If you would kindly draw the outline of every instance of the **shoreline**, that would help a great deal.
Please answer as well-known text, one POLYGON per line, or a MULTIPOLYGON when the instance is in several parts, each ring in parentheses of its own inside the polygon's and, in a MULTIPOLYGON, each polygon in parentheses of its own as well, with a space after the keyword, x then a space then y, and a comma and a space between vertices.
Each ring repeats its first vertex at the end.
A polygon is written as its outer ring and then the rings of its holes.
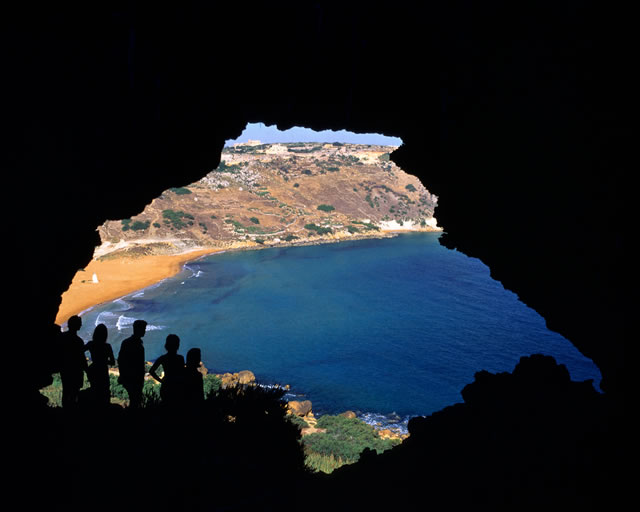
POLYGON ((128 257, 107 260, 93 259, 85 268, 78 271, 74 277, 69 287, 61 296, 61 302, 56 316, 55 323, 61 326, 73 315, 78 315, 98 305, 113 301, 158 283, 179 273, 186 263, 207 255, 227 250, 220 248, 203 248, 172 255, 151 255, 134 258, 128 257), (97 275, 98 283, 92 282, 93 274, 97 275))
POLYGON ((443 232, 438 229, 403 229, 385 230, 381 229, 375 233, 337 237, 326 237, 268 244, 260 244, 253 242, 237 242, 227 247, 203 247, 174 254, 133 256, 125 256, 114 258, 94 257, 86 267, 77 271, 69 287, 61 296, 61 302, 54 322, 61 327, 72 315, 79 315, 99 305, 116 300, 151 286, 180 273, 186 264, 202 257, 217 253, 285 247, 306 246, 357 240, 391 238, 403 233, 418 232, 443 232), (98 282, 93 282, 94 273, 98 282))

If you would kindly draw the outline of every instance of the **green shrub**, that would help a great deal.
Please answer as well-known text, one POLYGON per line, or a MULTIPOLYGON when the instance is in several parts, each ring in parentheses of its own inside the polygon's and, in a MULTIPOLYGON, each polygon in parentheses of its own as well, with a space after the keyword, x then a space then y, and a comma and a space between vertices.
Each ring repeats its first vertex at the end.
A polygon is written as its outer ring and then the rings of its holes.
POLYGON ((255 224, 259 224, 260 223, 259 219, 255 217, 251 217, 249 220, 255 224))
POLYGON ((299 428, 301 429, 310 427, 309 426, 309 424, 302 418, 294 414, 288 414, 287 419, 299 428))
POLYGON ((207 374, 209 375, 204 376, 203 381, 204 395, 207 399, 210 395, 214 395, 219 391, 221 387, 221 379, 215 375, 211 375, 207 374))
POLYGON ((233 174, 238 172, 243 166, 239 164, 237 164, 227 165, 225 161, 223 159, 215 170, 217 172, 231 173, 233 174))
POLYGON ((329 212, 333 211, 336 209, 331 205, 322 204, 318 206, 317 209, 322 211, 329 212))
POLYGON ((130 229, 136 231, 142 231, 148 229, 150 225, 150 221, 135 221, 130 225, 130 229))
POLYGON ((169 209, 165 209, 162 213, 165 223, 171 223, 175 229, 181 229, 190 225, 182 220, 184 219, 194 220, 194 216, 188 213, 181 211, 176 211, 169 209))
POLYGON ((333 232, 331 228, 327 228, 318 226, 315 223, 305 224, 304 228, 319 235, 328 234, 333 232))
POLYGON ((362 225, 363 226, 365 230, 379 230, 380 228, 372 223, 367 223, 360 221, 352 221, 353 225, 354 224, 362 225))
POLYGON ((178 187, 174 188, 168 189, 172 192, 178 195, 183 195, 190 194, 193 192, 189 189, 184 187, 178 187))
POLYGON ((373 208, 375 207, 370 194, 367 194, 366 198, 365 196, 365 199, 372 209, 373 208))
POLYGON ((335 416, 325 415, 318 418, 317 428, 326 429, 326 433, 315 433, 304 436, 303 441, 307 452, 313 452, 328 457, 332 456, 347 463, 356 462, 365 448, 369 448, 380 453, 398 444, 400 440, 386 440, 380 439, 372 426, 357 418, 347 418, 343 416, 335 416))
POLYGON ((346 464, 343 460, 332 455, 328 456, 309 451, 305 457, 305 465, 313 471, 326 473, 328 474, 332 472, 336 469, 346 464))

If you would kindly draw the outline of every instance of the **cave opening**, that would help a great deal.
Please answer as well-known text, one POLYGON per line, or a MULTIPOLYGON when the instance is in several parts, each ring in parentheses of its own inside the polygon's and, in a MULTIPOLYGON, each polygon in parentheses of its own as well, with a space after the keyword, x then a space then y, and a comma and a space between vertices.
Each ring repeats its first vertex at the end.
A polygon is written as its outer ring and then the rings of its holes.
POLYGON ((9 101, 8 197, 15 207, 6 220, 11 299, 23 312, 9 321, 27 370, 26 408, 6 417, 19 422, 20 436, 5 439, 20 454, 10 476, 19 475, 18 503, 81 511, 97 503, 98 508, 139 509, 150 504, 160 486, 167 510, 200 501, 201 509, 275 509, 284 502, 302 504, 308 510, 390 510, 424 503, 443 510, 496 510, 556 508, 612 509, 620 490, 622 453, 627 455, 624 400, 629 357, 624 354, 632 302, 628 299, 627 220, 628 164, 622 157, 627 134, 619 121, 621 52, 619 23, 600 8, 540 4, 534 9, 501 3, 476 8, 463 3, 387 5, 383 11, 372 5, 314 3, 308 6, 186 3, 174 9, 112 6, 93 13, 57 9, 30 11, 24 23, 11 23, 7 32, 9 101), (602 369, 604 394, 592 395, 585 387, 568 385, 542 364, 508 375, 480 374, 459 403, 413 424, 409 440, 383 457, 363 456, 361 464, 318 486, 303 486, 273 462, 285 460, 283 447, 267 428, 269 422, 238 419, 234 438, 228 423, 193 422, 194 430, 176 437, 161 414, 86 414, 42 408, 38 393, 50 375, 49 347, 60 297, 78 268, 90 262, 97 239, 95 228, 106 220, 136 216, 147 202, 169 188, 194 181, 212 167, 226 137, 240 133, 247 119, 279 120, 285 127, 309 123, 399 134, 405 143, 392 160, 421 178, 442 198, 437 217, 448 230, 439 243, 479 259, 491 269, 491 276, 520 297, 602 369), (529 379, 550 384, 537 395, 523 383, 529 379), (26 223, 25 211, 34 212, 34 223, 26 223), (129 490, 135 504, 122 502, 129 490))
POLYGON ((89 341, 96 325, 107 325, 113 350, 117 352, 136 318, 149 322, 145 345, 150 362, 163 354, 166 333, 179 333, 182 349, 201 348, 204 367, 217 377, 249 371, 262 386, 287 385, 287 401, 313 403, 311 418, 349 413, 393 439, 406 438, 410 418, 430 414, 459 401, 461 391, 477 371, 510 372, 521 357, 543 352, 569 368, 573 380, 600 380, 599 370, 563 337, 548 330, 542 318, 492 278, 485 264, 439 244, 440 231, 434 215, 438 200, 423 183, 394 164, 392 154, 403 140, 372 134, 359 136, 347 131, 318 133, 301 127, 286 131, 250 123, 238 138, 226 142, 218 166, 199 181, 170 188, 133 218, 107 222, 99 228, 101 243, 88 266, 77 273, 70 289, 63 296, 57 322, 63 324, 70 314, 81 313, 84 323, 80 336, 89 341), (132 279, 145 274, 145 264, 150 273, 145 283, 132 279))

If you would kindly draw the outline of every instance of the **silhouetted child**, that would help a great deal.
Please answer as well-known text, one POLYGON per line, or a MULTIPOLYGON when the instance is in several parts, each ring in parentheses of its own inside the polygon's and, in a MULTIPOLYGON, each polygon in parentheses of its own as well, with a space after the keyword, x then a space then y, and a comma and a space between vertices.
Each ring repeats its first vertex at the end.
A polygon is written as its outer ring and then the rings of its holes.
POLYGON ((92 363, 88 368, 87 373, 95 403, 101 405, 108 405, 110 401, 110 391, 109 366, 115 364, 115 359, 111 345, 106 342, 108 335, 107 327, 103 324, 98 324, 94 330, 93 337, 85 346, 85 351, 89 351, 92 363))
POLYGON ((174 334, 169 334, 166 339, 165 346, 167 353, 159 357, 153 364, 149 372, 152 377, 161 383, 160 395, 164 404, 169 405, 175 405, 182 402, 185 367, 185 361, 183 356, 177 353, 179 346, 180 340, 178 336, 174 334), (156 372, 161 365, 164 374, 161 378, 156 372))
POLYGON ((204 389, 203 376, 199 369, 201 362, 201 350, 198 348, 191 348, 187 353, 186 362, 184 386, 185 404, 189 407, 196 407, 204 401, 204 389))
POLYGON ((84 342, 77 333, 82 326, 82 322, 79 316, 74 315, 67 321, 68 330, 61 334, 60 341, 61 355, 60 362, 61 360, 60 372, 63 389, 62 396, 62 403, 63 407, 68 407, 77 405, 80 391, 84 382, 84 374, 87 370, 88 365, 84 353, 84 342))
POLYGON ((145 368, 145 353, 142 338, 145 336, 147 323, 143 320, 136 320, 133 324, 133 335, 122 342, 118 357, 118 365, 120 374, 119 381, 125 388, 129 396, 130 407, 137 408, 142 405, 142 392, 144 384, 145 368))

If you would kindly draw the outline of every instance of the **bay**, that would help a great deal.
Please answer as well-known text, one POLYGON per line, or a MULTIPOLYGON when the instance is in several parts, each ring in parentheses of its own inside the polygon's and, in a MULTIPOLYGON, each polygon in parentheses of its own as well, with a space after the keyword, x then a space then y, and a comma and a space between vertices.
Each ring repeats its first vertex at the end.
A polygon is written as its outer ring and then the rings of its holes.
POLYGON ((440 246, 438 233, 410 233, 386 239, 370 239, 311 246, 271 248, 261 250, 215 254, 186 265, 179 275, 113 302, 94 308, 83 314, 82 338, 89 340, 95 324, 105 323, 109 329, 109 341, 117 354, 121 341, 130 335, 132 321, 140 317, 150 323, 144 342, 148 361, 164 354, 164 341, 169 332, 180 336, 182 354, 192 347, 201 347, 204 366, 216 373, 251 369, 262 384, 290 384, 292 392, 288 398, 311 399, 316 415, 353 410, 370 421, 403 425, 412 416, 429 414, 461 400, 460 392, 481 369, 493 372, 512 371, 521 356, 541 353, 554 356, 558 362, 566 365, 573 380, 593 379, 597 390, 601 375, 596 366, 560 335, 547 329, 543 318, 489 276, 489 268, 476 259, 440 246))

